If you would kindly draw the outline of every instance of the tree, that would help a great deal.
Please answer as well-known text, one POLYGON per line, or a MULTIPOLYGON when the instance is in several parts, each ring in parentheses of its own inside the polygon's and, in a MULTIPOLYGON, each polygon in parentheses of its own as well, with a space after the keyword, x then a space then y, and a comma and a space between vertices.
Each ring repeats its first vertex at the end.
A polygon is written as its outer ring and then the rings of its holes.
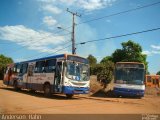
POLYGON ((160 71, 159 70, 156 74, 156 75, 160 75, 160 71))
POLYGON ((114 64, 114 63, 110 61, 107 61, 103 62, 99 64, 97 64, 96 68, 97 80, 100 81, 101 81, 101 84, 102 82, 104 88, 106 88, 106 85, 110 83, 113 78, 114 64))
POLYGON ((87 58, 89 61, 90 66, 92 66, 96 65, 97 61, 97 60, 94 56, 90 54, 87 58))
POLYGON ((108 61, 112 61, 112 57, 111 56, 107 56, 103 58, 100 63, 104 63, 108 61))
POLYGON ((8 57, 5 56, 1 54, 0 57, 0 79, 3 79, 4 69, 6 68, 7 64, 13 63, 13 62, 12 58, 8 57))
POLYGON ((145 64, 146 70, 148 70, 148 62, 146 60, 147 56, 143 54, 142 53, 142 48, 139 44, 134 42, 130 40, 127 42, 122 42, 122 49, 119 49, 115 50, 115 51, 112 55, 112 60, 114 63, 122 61, 125 62, 141 62, 145 64))
POLYGON ((92 55, 91 54, 86 58, 89 60, 90 68, 90 73, 91 75, 95 75, 95 67, 97 63, 97 59, 92 55))

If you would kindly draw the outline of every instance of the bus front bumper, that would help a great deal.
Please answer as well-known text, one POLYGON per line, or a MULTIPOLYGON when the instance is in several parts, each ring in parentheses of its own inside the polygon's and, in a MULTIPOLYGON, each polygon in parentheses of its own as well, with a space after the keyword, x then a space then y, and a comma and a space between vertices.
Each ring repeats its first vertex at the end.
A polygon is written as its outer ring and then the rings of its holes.
POLYGON ((123 88, 114 88, 113 92, 114 92, 115 95, 123 96, 136 97, 143 97, 144 95, 144 90, 131 89, 123 88))
POLYGON ((89 88, 87 87, 77 87, 67 86, 63 86, 63 93, 66 94, 88 94, 89 92, 89 88))

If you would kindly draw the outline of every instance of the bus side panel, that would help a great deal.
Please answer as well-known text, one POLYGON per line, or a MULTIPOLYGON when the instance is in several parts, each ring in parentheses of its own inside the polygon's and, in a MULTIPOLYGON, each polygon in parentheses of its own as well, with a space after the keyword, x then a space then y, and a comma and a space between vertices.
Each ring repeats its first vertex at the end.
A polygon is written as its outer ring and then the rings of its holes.
POLYGON ((14 82, 14 80, 18 79, 17 78, 18 73, 14 73, 13 71, 9 72, 9 68, 10 69, 9 67, 4 75, 3 83, 6 85, 11 86, 13 86, 14 82))
POLYGON ((43 91, 44 85, 45 83, 49 83, 51 86, 52 89, 53 87, 52 88, 54 81, 54 73, 33 73, 33 76, 30 78, 29 79, 27 83, 29 89, 41 91, 43 91))

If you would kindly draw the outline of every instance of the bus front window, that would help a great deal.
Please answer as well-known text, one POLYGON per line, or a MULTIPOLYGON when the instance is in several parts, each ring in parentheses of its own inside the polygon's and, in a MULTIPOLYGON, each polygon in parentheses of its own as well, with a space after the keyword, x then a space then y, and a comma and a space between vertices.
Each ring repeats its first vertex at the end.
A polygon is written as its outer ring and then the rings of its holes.
POLYGON ((88 72, 89 68, 88 65, 87 65, 80 63, 72 62, 68 62, 67 65, 67 69, 66 76, 70 79, 78 81, 87 81, 89 77, 89 73, 88 72))
POLYGON ((116 69, 116 76, 115 80, 116 78, 116 83, 127 84, 135 84, 140 85, 144 84, 144 71, 145 73, 144 69, 132 68, 118 68, 120 69, 116 69))

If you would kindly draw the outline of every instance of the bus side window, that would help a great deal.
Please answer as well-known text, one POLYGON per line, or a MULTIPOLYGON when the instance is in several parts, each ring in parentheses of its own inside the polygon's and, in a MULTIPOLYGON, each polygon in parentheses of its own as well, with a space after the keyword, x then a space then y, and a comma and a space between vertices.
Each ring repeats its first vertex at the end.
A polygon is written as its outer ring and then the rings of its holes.
POLYGON ((44 72, 45 62, 46 61, 38 61, 37 63, 36 61, 35 71, 34 69, 35 73, 40 73, 44 72))
POLYGON ((47 60, 46 63, 45 69, 47 73, 50 73, 55 72, 56 60, 57 59, 50 59, 52 60, 47 60))
POLYGON ((16 72, 16 64, 14 64, 13 71, 15 74, 16 72))
POLYGON ((28 68, 28 76, 33 76, 33 66, 30 65, 28 68))
POLYGON ((18 73, 23 73, 23 64, 21 64, 20 67, 20 72, 18 73))
POLYGON ((22 69, 22 74, 23 74, 27 73, 28 63, 24 63, 22 69))
POLYGON ((21 65, 19 64, 17 64, 17 68, 16 72, 19 73, 20 71, 20 69, 21 65))

